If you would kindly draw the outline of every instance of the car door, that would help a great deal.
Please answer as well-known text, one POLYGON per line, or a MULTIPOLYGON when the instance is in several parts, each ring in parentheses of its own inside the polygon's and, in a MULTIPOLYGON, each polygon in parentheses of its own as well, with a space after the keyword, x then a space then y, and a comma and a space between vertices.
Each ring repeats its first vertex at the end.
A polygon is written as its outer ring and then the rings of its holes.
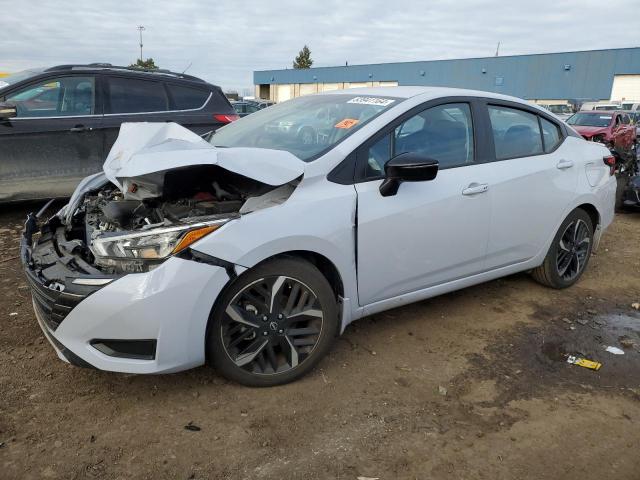
POLYGON ((564 215, 569 204, 575 197, 580 159, 574 158, 572 148, 565 140, 560 126, 553 120, 538 115, 524 106, 500 103, 491 103, 486 106, 488 119, 491 126, 494 149, 491 180, 487 197, 491 203, 491 227, 487 257, 486 269, 495 269, 527 261, 540 253, 564 215))
POLYGON ((198 134, 203 134, 213 130, 229 120, 224 119, 218 120, 214 114, 204 107, 214 100, 213 93, 205 87, 186 86, 164 81, 159 78, 136 78, 129 76, 110 74, 104 76, 105 115, 104 120, 106 130, 105 135, 105 152, 109 152, 118 135, 120 126, 123 122, 176 122, 198 134))
POLYGON ((104 149, 107 155, 118 136, 121 124, 127 122, 164 122, 173 120, 169 113, 169 98, 163 82, 159 80, 133 78, 126 76, 106 74, 103 77, 103 93, 105 101, 104 128, 105 132, 104 141, 104 149))
POLYGON ((490 212, 485 186, 489 180, 479 160, 482 155, 482 136, 474 126, 474 115, 471 101, 452 101, 441 104, 429 104, 424 108, 400 119, 367 143, 357 153, 358 173, 356 187, 358 201, 357 208, 357 262, 359 303, 365 305, 472 275, 483 271, 488 237, 490 212), (404 182, 395 195, 383 197, 379 191, 386 162, 394 156, 407 151, 417 152, 439 161, 439 171, 435 180, 424 182, 404 182))
POLYGON ((96 78, 92 75, 63 75, 40 79, 7 92, 3 101, 17 106, 17 116, 0 123, 0 201, 69 196, 81 178, 100 170, 103 160, 102 113, 100 97, 96 88, 96 78))

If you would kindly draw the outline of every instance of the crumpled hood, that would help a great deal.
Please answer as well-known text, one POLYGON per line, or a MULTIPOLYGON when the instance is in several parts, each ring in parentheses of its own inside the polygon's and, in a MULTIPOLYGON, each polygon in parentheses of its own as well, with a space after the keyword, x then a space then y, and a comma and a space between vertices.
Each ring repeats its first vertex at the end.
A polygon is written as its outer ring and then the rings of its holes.
POLYGON ((571 125, 579 134, 590 137, 594 135, 601 134, 608 134, 608 127, 599 127, 587 126, 571 125))
POLYGON ((170 170, 194 165, 217 165, 227 170, 272 186, 279 186, 290 182, 303 175, 305 163, 287 151, 253 148, 216 148, 196 134, 175 123, 122 123, 119 135, 104 164, 103 169, 107 178, 122 190, 125 197, 139 199, 161 196, 165 173, 170 170))

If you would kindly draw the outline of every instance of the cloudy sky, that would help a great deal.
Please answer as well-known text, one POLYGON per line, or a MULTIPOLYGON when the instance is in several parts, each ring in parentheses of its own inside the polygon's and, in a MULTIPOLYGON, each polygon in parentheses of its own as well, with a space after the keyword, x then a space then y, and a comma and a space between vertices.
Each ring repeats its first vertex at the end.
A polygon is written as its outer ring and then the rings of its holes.
POLYGON ((241 90, 252 86, 252 71, 290 67, 292 60, 305 43, 309 45, 316 66, 353 64, 486 56, 493 55, 499 40, 501 55, 634 46, 640 45, 640 32, 638 0, 540 0, 533 1, 433 0, 321 0, 317 1, 287 0, 170 0, 108 0, 90 1, 0 0, 4 12, 0 40, 0 72, 65 63, 108 62, 114 64, 129 64, 139 56, 137 25, 144 25, 144 56, 153 58, 160 67, 180 71, 192 64, 187 73, 199 76, 226 89, 241 90))

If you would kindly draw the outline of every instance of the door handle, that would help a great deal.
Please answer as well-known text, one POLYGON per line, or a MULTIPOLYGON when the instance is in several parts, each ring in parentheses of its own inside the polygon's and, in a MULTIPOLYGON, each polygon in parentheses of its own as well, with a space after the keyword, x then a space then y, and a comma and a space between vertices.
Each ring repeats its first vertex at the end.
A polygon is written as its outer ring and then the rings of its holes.
POLYGON ((558 169, 562 169, 561 170, 570 168, 574 166, 574 162, 570 160, 566 160, 562 159, 556 165, 558 169))
POLYGON ((489 187, 489 185, 485 183, 486 184, 479 184, 474 182, 470 184, 467 188, 463 189, 462 194, 466 196, 474 195, 484 193, 488 191, 489 187))
POLYGON ((90 131, 93 129, 89 127, 85 127, 84 125, 77 125, 73 127, 68 131, 75 133, 79 133, 83 132, 90 131))

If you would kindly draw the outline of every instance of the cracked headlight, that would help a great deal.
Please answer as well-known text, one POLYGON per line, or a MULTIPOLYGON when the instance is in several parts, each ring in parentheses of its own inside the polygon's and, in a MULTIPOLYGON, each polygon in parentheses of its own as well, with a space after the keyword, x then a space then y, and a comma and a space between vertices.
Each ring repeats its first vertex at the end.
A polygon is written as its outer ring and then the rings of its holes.
POLYGON ((193 243, 216 230, 229 220, 228 219, 210 222, 151 229, 147 231, 98 237, 92 241, 91 250, 96 260, 96 264, 115 268, 119 270, 130 272, 139 272, 146 271, 154 265, 159 263, 171 255, 178 253, 193 243))

